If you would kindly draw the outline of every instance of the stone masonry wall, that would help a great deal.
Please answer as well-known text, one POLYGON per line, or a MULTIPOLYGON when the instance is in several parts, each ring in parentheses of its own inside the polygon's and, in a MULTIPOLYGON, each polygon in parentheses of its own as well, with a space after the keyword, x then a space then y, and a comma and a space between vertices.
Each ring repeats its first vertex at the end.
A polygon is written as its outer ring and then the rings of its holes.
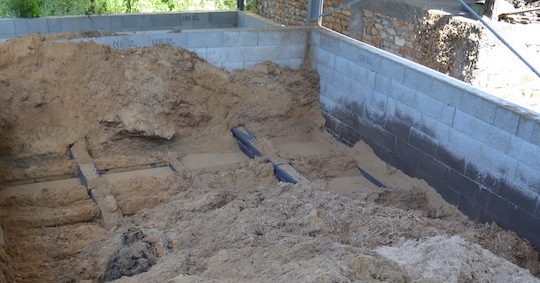
MULTIPOLYGON (((350 24, 351 8, 347 8, 337 11, 329 16, 323 17, 322 22, 322 26, 326 27, 346 35, 350 35, 349 28, 350 24)), ((326 12, 333 8, 335 8, 351 0, 325 0, 323 7, 323 12, 326 12)))
POLYGON ((307 22, 308 0, 258 0, 256 6, 257 14, 270 19, 278 23, 286 25, 302 25, 307 22))

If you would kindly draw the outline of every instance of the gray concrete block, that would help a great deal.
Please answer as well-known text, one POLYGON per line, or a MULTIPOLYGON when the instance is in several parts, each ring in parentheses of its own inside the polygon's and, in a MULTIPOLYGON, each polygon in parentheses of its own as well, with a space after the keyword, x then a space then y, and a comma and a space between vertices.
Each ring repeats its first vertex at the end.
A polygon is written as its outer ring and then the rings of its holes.
POLYGON ((280 49, 275 46, 257 46, 255 47, 245 47, 241 48, 244 54, 244 60, 251 62, 261 62, 267 60, 275 60, 282 59, 280 53, 280 49))
POLYGON ((185 29, 202 28, 208 28, 210 23, 209 16, 210 18, 209 13, 182 13, 181 16, 181 28, 185 29))
POLYGON ((207 48, 207 60, 213 64, 218 66, 223 67, 229 62, 243 62, 244 60, 242 49, 240 48, 228 47, 230 48, 207 48))
POLYGON ((303 58, 306 51, 305 48, 307 47, 304 45, 285 45, 280 48, 279 49, 279 59, 289 59, 293 58, 294 59, 303 58))
POLYGON ((191 48, 214 47, 222 47, 223 45, 224 35, 222 31, 202 32, 197 32, 186 32, 188 39, 187 45, 191 48))
POLYGON ((224 62, 223 68, 227 70, 228 71, 234 71, 239 70, 244 68, 244 62, 242 61, 238 62, 228 61, 226 62, 224 62))
POLYGON ((121 19, 122 25, 122 30, 125 31, 138 31, 151 30, 152 24, 152 20, 150 15, 140 14, 125 14, 127 15, 122 15, 121 19))
POLYGON ((92 16, 90 17, 91 29, 94 30, 102 32, 111 32, 115 30, 112 27, 111 21, 111 17, 107 16, 92 16))
POLYGON ((494 121, 494 125, 504 130, 513 135, 517 133, 517 130, 519 122, 520 115, 517 113, 508 109, 501 107, 497 107, 495 114, 494 121))
POLYGON ((339 41, 339 44, 337 54, 338 55, 354 63, 358 63, 359 57, 358 58, 359 49, 358 47, 350 43, 343 41, 339 41))
POLYGON ((325 96, 322 96, 321 94, 320 99, 321 109, 324 111, 332 112, 333 110, 338 108, 338 104, 336 103, 331 99, 325 96))
POLYGON ((388 100, 388 96, 376 91, 372 91, 366 98, 365 103, 366 115, 368 119, 372 119, 374 124, 380 124, 386 115, 386 111, 388 100))
POLYGON ((311 35, 311 41, 312 47, 320 47, 320 39, 321 35, 318 31, 312 30, 311 35))
POLYGON ((302 65, 303 63, 303 59, 301 58, 290 58, 292 59, 288 59, 288 62, 289 68, 295 69, 299 69, 302 65))
POLYGON ((48 32, 51 34, 60 33, 62 32, 62 28, 61 19, 56 17, 49 17, 51 18, 47 18, 47 20, 48 32))
POLYGON ((347 100, 350 95, 351 94, 344 91, 335 84, 331 83, 330 83, 326 85, 326 91, 324 95, 326 97, 331 99, 341 105, 344 105, 347 101, 347 100))
POLYGON ((289 35, 289 39, 288 44, 299 45, 306 45, 309 31, 307 30, 288 30, 289 35))
POLYGON ((143 46, 150 46, 150 44, 149 39, 147 34, 137 34, 133 35, 123 35, 110 37, 111 43, 110 42, 111 47, 119 49, 125 49, 138 47, 143 46))
POLYGON ((358 65, 355 65, 356 69, 356 72, 352 74, 355 81, 356 81, 363 84, 367 87, 373 90, 375 86, 376 74, 375 72, 358 65))
POLYGON ((27 35, 29 33, 28 30, 28 20, 26 19, 13 19, 14 26, 16 35, 19 36, 27 35))
POLYGON ((285 44, 285 38, 287 35, 286 31, 282 30, 266 30, 264 31, 259 31, 258 34, 258 45, 263 46, 272 46, 285 44))
POLYGON ((521 138, 514 136, 512 136, 510 149, 508 155, 536 169, 540 170, 540 147, 536 145, 524 140, 521 138))
POLYGON ((408 87, 395 81, 391 81, 389 90, 388 95, 394 99, 405 104, 410 106, 414 106, 415 104, 416 91, 415 90, 408 87))
POLYGON ((475 117, 463 112, 457 109, 454 120, 453 128, 481 142, 485 145, 493 148, 505 153, 510 150, 511 138, 512 135, 484 121, 480 120, 475 117))
POLYGON ((114 31, 122 31, 124 30, 123 25, 123 16, 117 15, 113 15, 109 16, 103 16, 109 18, 111 25, 111 29, 114 31))
POLYGON ((391 119, 397 120, 409 126, 415 126, 419 124, 422 120, 422 113, 419 111, 390 97, 388 98, 387 117, 391 119))
POLYGON ((530 142, 532 142, 533 133, 536 125, 536 123, 533 119, 523 116, 521 116, 519 120, 517 132, 517 136, 518 136, 530 142))
POLYGON ((151 29, 155 30, 164 29, 171 29, 175 28, 180 27, 182 23, 181 20, 181 15, 176 13, 172 13, 174 14, 157 14, 151 15, 150 19, 151 23, 151 29))
POLYGON ((414 108, 435 119, 449 126, 452 126, 455 112, 455 108, 443 103, 436 99, 417 91, 415 98, 414 108))
POLYGON ((0 36, 3 35, 14 35, 15 33, 15 26, 13 20, 9 19, 0 19, 0 36))
POLYGON ((394 81, 401 83, 403 82, 405 73, 405 66, 393 60, 386 58, 381 58, 378 66, 377 73, 381 74, 387 77, 392 79, 394 81))
POLYGON ((477 165, 480 169, 493 175, 499 177, 503 178, 509 181, 512 181, 512 176, 518 163, 515 159, 503 153, 488 146, 483 146, 479 152, 479 157, 481 161, 477 165))
POLYGON ((330 82, 332 83, 338 88, 347 93, 350 94, 352 93, 353 80, 346 76, 342 75, 338 73, 335 73, 335 74, 332 81, 330 82))
POLYGON ((491 124, 493 123, 497 106, 492 102, 475 95, 468 92, 463 92, 461 96, 459 105, 458 109, 469 114, 474 116, 486 122, 491 124))
POLYGON ((235 26, 237 26, 238 19, 240 16, 240 14, 230 11, 232 12, 218 12, 210 13, 209 16, 208 20, 210 24, 215 24, 223 26, 224 25, 231 24, 235 26))
POLYGON ((422 73, 416 70, 407 68, 405 71, 404 81, 404 85, 405 85, 411 88, 424 93, 429 93, 431 89, 433 81, 433 78, 428 75, 424 73, 422 73))
POLYGON ((351 103, 356 103, 357 105, 361 105, 365 103, 366 98, 373 90, 374 89, 370 88, 363 84, 356 81, 353 81, 352 85, 351 96, 348 98, 351 103))
POLYGON ((375 71, 376 72, 378 70, 381 58, 380 56, 369 51, 363 48, 358 48, 358 64, 363 67, 371 71, 375 71))
POLYGON ((332 82, 336 73, 333 69, 330 68, 325 65, 320 64, 317 68, 318 74, 319 72, 320 81, 323 82, 332 82))
POLYGON ((453 154, 460 158, 463 158, 467 161, 477 164, 483 162, 480 153, 481 148, 485 146, 480 142, 473 138, 456 130, 450 130, 447 141, 443 143, 446 149, 453 154))
POLYGON ((437 99, 446 104, 454 106, 459 106, 459 101, 460 101, 463 90, 457 87, 451 85, 446 82, 436 79, 434 79, 431 89, 427 94, 437 99))
POLYGON ((244 61, 244 68, 246 69, 251 68, 261 63, 261 61, 244 61))
POLYGON ((61 32, 81 32, 93 30, 92 29, 91 21, 89 17, 84 17, 80 16, 82 17, 65 17, 61 19, 61 32))
POLYGON ((185 48, 192 52, 194 52, 200 57, 206 60, 207 58, 207 48, 185 48))
POLYGON ((257 46, 258 44, 258 31, 223 31, 223 47, 236 47, 257 46))
POLYGON ((316 47, 318 48, 314 48, 314 56, 316 61, 321 64, 331 69, 334 69, 335 65, 336 57, 333 53, 331 53, 323 49, 316 47))
POLYGON ((427 115, 422 114, 421 120, 415 127, 433 138, 441 143, 446 143, 450 139, 451 133, 456 131, 449 126, 427 115))
POLYGON ((335 71, 341 74, 342 75, 349 76, 353 79, 358 69, 358 66, 350 61, 340 56, 336 56, 335 59, 335 71))
POLYGON ((27 30, 29 34, 34 33, 48 34, 49 32, 48 28, 47 19, 45 18, 34 18, 36 19, 31 19, 27 20, 27 30))
POLYGON ((325 34, 321 34, 320 39, 320 48, 321 48, 334 54, 336 54, 338 52, 339 48, 339 42, 342 40, 339 40, 331 36, 329 36, 325 34))
POLYGON ((378 91, 387 95, 390 91, 391 85, 391 79, 383 74, 381 73, 376 73, 374 89, 378 91))
MULTIPOLYGON (((153 46, 155 45, 166 44, 173 46, 175 46, 175 34, 165 33, 149 33, 148 36, 149 43, 153 46)), ((185 35, 184 38, 187 43, 187 38, 185 35)))
POLYGON ((527 189, 540 194, 540 170, 531 167, 523 163, 517 163, 513 176, 514 177, 514 181, 523 186, 527 189))

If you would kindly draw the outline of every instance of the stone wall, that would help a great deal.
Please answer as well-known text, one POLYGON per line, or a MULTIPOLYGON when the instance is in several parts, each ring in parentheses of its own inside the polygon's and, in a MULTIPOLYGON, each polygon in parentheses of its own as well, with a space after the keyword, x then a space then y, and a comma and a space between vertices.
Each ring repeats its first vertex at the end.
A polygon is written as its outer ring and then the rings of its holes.
POLYGON ((308 0, 258 0, 256 6, 257 14, 270 19, 278 23, 286 25, 302 25, 307 22, 308 0))
MULTIPOLYGON (((327 27, 333 30, 341 33, 346 35, 350 35, 349 29, 351 13, 351 8, 347 8, 337 11, 329 16, 323 17, 322 22, 322 26, 327 27)), ((324 0, 323 13, 328 11, 350 1, 351 0, 324 0)))

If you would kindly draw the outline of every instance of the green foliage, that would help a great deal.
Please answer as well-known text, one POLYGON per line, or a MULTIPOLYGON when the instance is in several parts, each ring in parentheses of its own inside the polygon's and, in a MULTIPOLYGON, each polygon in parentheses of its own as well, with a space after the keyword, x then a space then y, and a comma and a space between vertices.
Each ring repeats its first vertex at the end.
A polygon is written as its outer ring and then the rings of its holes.
POLYGON ((0 0, 0 17, 28 17, 51 16, 76 15, 110 14, 115 13, 140 13, 163 12, 197 10, 210 10, 214 9, 221 10, 228 10, 236 8, 236 0, 135 0, 0 0))
POLYGON ((40 10, 38 0, 5 0, 3 4, 5 7, 4 9, 0 10, 0 12, 13 16, 25 18, 32 18, 40 16, 40 10))

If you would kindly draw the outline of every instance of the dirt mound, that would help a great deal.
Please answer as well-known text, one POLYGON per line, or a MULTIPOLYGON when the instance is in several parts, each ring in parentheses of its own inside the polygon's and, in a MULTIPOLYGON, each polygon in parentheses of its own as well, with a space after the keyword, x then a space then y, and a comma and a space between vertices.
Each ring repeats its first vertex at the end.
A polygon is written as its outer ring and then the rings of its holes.
MULTIPOLYGON (((407 282, 428 277, 414 270, 399 257, 405 241, 427 241, 441 235, 458 236, 468 242, 456 242, 456 247, 468 247, 471 242, 491 251, 496 259, 481 266, 467 263, 473 276, 487 268, 511 266, 508 260, 539 275, 538 255, 528 242, 494 225, 478 225, 471 222, 423 181, 410 178, 379 160, 368 146, 360 142, 352 149, 338 142, 325 132, 318 102, 318 75, 311 69, 288 70, 267 62, 247 70, 230 73, 209 64, 186 50, 165 46, 120 51, 91 43, 52 43, 38 35, 5 42, 0 48, 0 180, 7 184, 0 191, 0 274, 11 282, 106 282, 273 282, 277 281, 342 282, 407 282), (118 215, 118 224, 109 230, 100 227, 100 210, 76 179, 67 179, 75 173, 75 161, 70 159, 68 147, 83 141, 89 152, 88 162, 93 161, 101 175, 94 195, 106 194, 118 215), (241 155, 229 129, 242 124, 258 136, 261 147, 274 159, 291 163, 312 182, 294 186, 275 182, 272 165, 263 158, 250 160, 241 155), (379 189, 368 182, 356 182, 360 177, 358 165, 387 186, 379 189), (17 179, 41 180, 52 176, 61 181, 14 186, 17 179), (382 256, 376 253, 382 245, 394 253, 382 256)), ((471 251, 461 248, 467 257, 483 259, 484 252, 475 246, 471 251)), ((503 268, 500 274, 530 276, 522 270, 503 268)), ((441 254, 451 256, 452 252, 440 247, 441 254)))

